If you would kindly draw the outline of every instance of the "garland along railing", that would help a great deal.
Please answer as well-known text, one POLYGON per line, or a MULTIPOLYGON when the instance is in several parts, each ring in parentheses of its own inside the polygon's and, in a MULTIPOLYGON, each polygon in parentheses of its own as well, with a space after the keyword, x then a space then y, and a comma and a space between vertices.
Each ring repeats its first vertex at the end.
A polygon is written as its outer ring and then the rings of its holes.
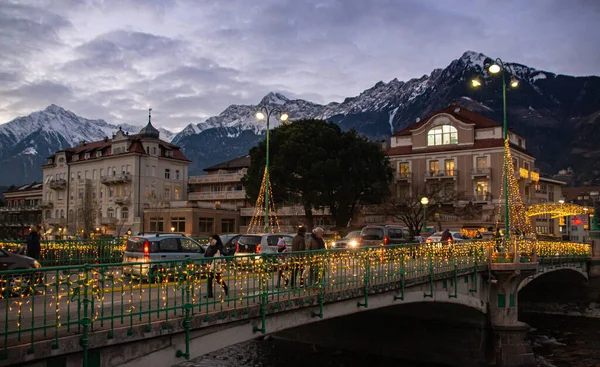
MULTIPOLYGON (((358 307, 368 307, 370 294, 397 289, 395 299, 404 299, 404 288, 416 283, 431 284, 423 297, 433 297, 433 282, 437 279, 448 279, 453 283, 464 277, 472 292, 478 292, 476 272, 487 268, 496 243, 481 241, 447 245, 434 244, 300 252, 211 259, 189 259, 174 261, 156 261, 140 263, 84 265, 0 272, 0 317, 4 318, 0 354, 4 359, 9 357, 9 346, 28 345, 28 353, 35 353, 37 341, 48 341, 54 349, 68 337, 79 337, 86 367, 88 349, 104 345, 106 338, 134 336, 140 327, 148 331, 158 328, 171 332, 186 332, 186 342, 177 355, 189 358, 189 345, 192 320, 201 322, 223 318, 259 317, 263 322, 253 331, 266 333, 265 320, 267 315, 295 307, 314 306, 319 311, 312 313, 316 317, 323 317, 323 304, 345 298, 359 298, 358 307), (212 288, 207 287, 210 280, 214 280, 212 288), (215 298, 207 298, 210 292, 215 298)), ((538 256, 549 256, 554 259, 582 262, 589 256, 589 245, 575 244, 547 243, 538 256)), ((458 297, 455 291, 449 293, 449 297, 458 297)))

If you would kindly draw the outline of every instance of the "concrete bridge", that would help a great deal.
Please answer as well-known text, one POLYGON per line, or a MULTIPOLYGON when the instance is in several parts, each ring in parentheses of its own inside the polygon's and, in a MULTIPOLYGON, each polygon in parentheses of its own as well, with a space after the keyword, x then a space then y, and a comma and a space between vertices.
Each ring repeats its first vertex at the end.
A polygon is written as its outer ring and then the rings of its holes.
POLYGON ((587 279, 590 271, 591 247, 585 244, 558 242, 545 242, 521 239, 498 246, 491 242, 471 242, 463 244, 398 246, 294 253, 286 256, 266 255, 241 261, 239 257, 213 265, 202 259, 145 263, 93 265, 48 268, 38 272, 27 271, 0 274, 12 288, 5 286, 0 304, 0 314, 4 321, 0 366, 20 365, 43 366, 170 366, 264 334, 274 333, 325 320, 372 310, 422 303, 447 303, 469 308, 487 316, 488 324, 494 331, 494 363, 499 366, 526 366, 535 362, 525 337, 528 326, 518 321, 518 291, 536 278, 557 270, 574 272, 587 279), (207 298, 207 278, 215 272, 220 274, 228 292, 215 281, 214 298, 207 298))

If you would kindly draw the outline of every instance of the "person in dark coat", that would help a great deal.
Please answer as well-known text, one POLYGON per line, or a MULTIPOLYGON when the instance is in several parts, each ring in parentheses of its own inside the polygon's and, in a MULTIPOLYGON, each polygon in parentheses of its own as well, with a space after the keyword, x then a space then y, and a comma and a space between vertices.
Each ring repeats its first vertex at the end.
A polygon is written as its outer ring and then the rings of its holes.
MULTIPOLYGON (((310 236, 306 242, 305 249, 308 251, 322 250, 325 249, 325 243, 323 239, 324 230, 320 227, 316 227, 313 231, 310 236)), ((308 278, 309 285, 313 286, 318 283, 319 277, 319 267, 320 269, 319 261, 316 261, 310 266, 309 279, 308 278)))
MULTIPOLYGON (((291 255, 295 258, 291 259, 292 263, 291 287, 294 288, 296 285, 296 280, 299 274, 300 276, 300 287, 304 287, 304 279, 302 275, 304 268, 302 261, 305 254, 298 254, 296 255, 291 255)), ((297 234, 292 240, 292 252, 297 252, 305 250, 305 242, 306 228, 302 226, 298 228, 297 234)))
MULTIPOLYGON (((218 259, 211 260, 210 270, 208 275, 207 286, 207 298, 214 298, 213 286, 213 282, 216 278, 217 283, 221 286, 227 297, 228 293, 228 287, 226 283, 222 278, 221 265, 222 260, 218 259)), ((217 258, 223 256, 224 251, 224 247, 220 236, 216 235, 210 236, 208 249, 206 251, 204 257, 207 258, 217 258)))
POLYGON ((29 235, 27 241, 27 256, 39 260, 41 252, 40 235, 36 227, 31 225, 29 235))
POLYGON ((442 234, 441 238, 441 242, 448 242, 452 237, 450 232, 449 229, 446 229, 442 234))

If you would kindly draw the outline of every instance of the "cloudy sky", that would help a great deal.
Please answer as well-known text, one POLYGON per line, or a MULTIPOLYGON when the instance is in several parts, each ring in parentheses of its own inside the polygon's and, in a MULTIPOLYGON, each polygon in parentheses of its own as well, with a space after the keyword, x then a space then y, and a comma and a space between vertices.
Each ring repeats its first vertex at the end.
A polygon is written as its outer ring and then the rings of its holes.
POLYGON ((477 1, 405 0, 23 0, 0 0, 0 123, 56 103, 86 118, 101 118, 113 123, 144 124, 147 106, 152 105, 156 123, 176 131, 191 122, 196 123, 219 113, 230 104, 256 104, 268 91, 278 91, 288 96, 324 103, 355 95, 379 81, 404 80, 430 73, 432 69, 446 66, 468 49, 553 72, 575 75, 600 75, 600 0, 481 0, 477 1))

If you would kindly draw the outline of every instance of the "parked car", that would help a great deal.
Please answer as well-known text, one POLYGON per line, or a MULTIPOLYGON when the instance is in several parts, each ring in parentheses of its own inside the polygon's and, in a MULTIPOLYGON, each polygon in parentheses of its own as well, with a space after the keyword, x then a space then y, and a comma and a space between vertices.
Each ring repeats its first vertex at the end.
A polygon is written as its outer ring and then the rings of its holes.
POLYGON ((287 246, 291 249, 293 236, 286 234, 244 234, 238 239, 235 254, 241 260, 241 256, 246 256, 246 260, 248 255, 272 254, 277 253, 278 248, 277 244, 280 238, 284 238, 287 246))
POLYGON ((190 238, 180 234, 152 234, 146 235, 135 236, 128 239, 123 256, 123 263, 141 263, 138 265, 125 266, 123 271, 125 275, 148 276, 146 275, 158 274, 165 265, 159 264, 152 264, 151 261, 164 260, 184 260, 188 258, 204 258, 205 248, 200 243, 190 238))
MULTIPOLYGON (((37 283, 41 281, 41 274, 31 273, 20 273, 18 272, 13 274, 9 273, 0 276, 0 290, 1 288, 0 297, 11 296, 17 297, 28 294, 31 290, 32 282, 37 283)), ((33 258, 9 252, 3 249, 0 249, 0 270, 4 271, 17 270, 36 269, 41 267, 40 263, 33 258)))
POLYGON ((332 248, 356 248, 358 245, 358 241, 360 237, 361 233, 361 231, 353 231, 348 233, 345 237, 339 240, 332 242, 332 248))
POLYGON ((396 244, 404 244, 408 243, 413 239, 407 227, 388 225, 373 225, 371 226, 367 226, 362 229, 358 245, 363 246, 391 245, 396 244))
MULTIPOLYGON (((450 242, 459 242, 470 239, 466 237, 461 233, 457 231, 450 231, 451 237, 452 238, 447 241, 450 242)), ((435 232, 435 233, 429 236, 426 241, 427 243, 436 242, 441 242, 442 232, 435 232)))
POLYGON ((220 237, 223 243, 224 247, 224 252, 223 256, 234 256, 236 251, 237 243, 239 239, 242 235, 240 234, 227 234, 225 235, 221 235, 220 237))

